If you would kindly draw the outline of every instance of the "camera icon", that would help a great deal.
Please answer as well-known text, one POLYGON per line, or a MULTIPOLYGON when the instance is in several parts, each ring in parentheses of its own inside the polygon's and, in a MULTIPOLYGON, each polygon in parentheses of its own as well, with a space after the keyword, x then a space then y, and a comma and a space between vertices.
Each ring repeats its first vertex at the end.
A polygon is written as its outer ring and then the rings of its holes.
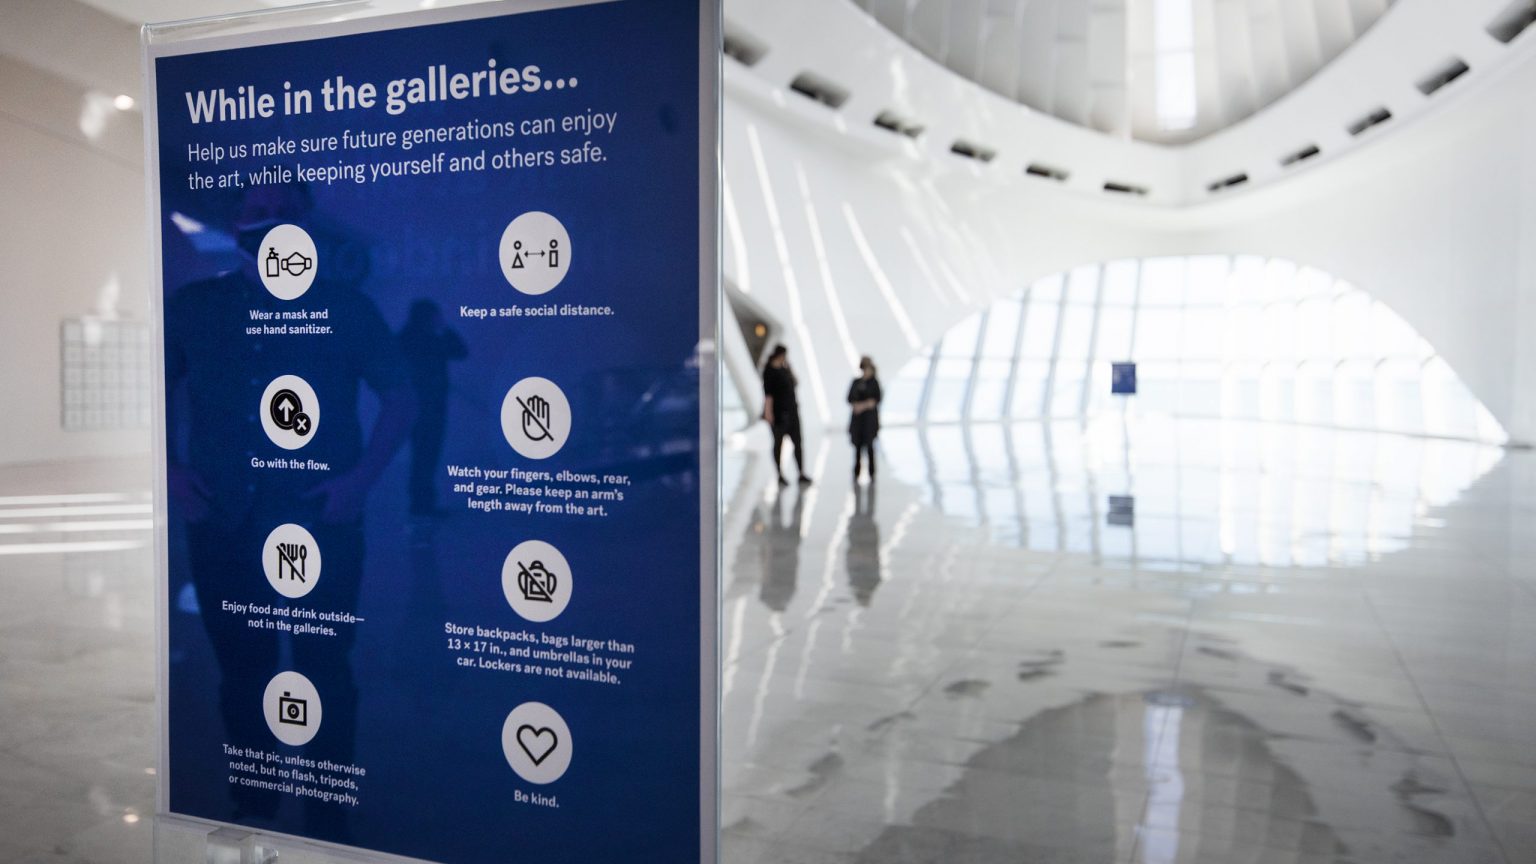
POLYGON ((308 726, 308 700, 292 697, 289 691, 285 691, 278 701, 278 719, 280 723, 289 725, 308 726))

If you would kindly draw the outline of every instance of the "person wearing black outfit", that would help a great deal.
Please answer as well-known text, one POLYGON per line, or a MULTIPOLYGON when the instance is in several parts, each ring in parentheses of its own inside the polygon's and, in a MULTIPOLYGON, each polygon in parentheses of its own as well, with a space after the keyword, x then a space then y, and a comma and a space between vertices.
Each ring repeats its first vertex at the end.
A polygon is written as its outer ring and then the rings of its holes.
POLYGON ((786 346, 780 345, 773 349, 763 375, 763 386, 765 395, 764 418, 770 425, 773 433, 773 459, 780 487, 789 485, 781 469, 781 453, 784 440, 788 438, 793 446, 799 474, 798 482, 803 486, 811 484, 811 479, 805 472, 804 450, 795 391, 798 382, 788 364, 786 346))
POLYGON ((879 431, 879 405, 883 396, 872 359, 866 356, 860 359, 861 375, 853 380, 847 398, 852 410, 849 427, 850 438, 856 452, 855 465, 853 471, 854 482, 857 483, 866 453, 868 454, 869 477, 872 482, 876 475, 874 443, 879 431))
POLYGON ((448 366, 450 362, 467 358, 467 348, 460 336, 447 327, 439 306, 433 300, 422 298, 412 302, 407 321, 398 336, 400 351, 408 367, 418 402, 418 412, 411 434, 411 457, 409 479, 410 511, 416 515, 431 515, 438 512, 434 479, 438 471, 446 430, 449 385, 448 366))

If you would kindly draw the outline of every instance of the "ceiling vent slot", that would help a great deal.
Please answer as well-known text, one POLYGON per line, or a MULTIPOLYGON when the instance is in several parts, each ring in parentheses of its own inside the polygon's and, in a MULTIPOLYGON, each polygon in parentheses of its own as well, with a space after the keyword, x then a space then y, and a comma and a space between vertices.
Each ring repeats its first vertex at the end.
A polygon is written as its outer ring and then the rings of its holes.
POLYGON ((821 77, 809 72, 803 72, 791 82, 790 89, 834 109, 840 108, 848 99, 850 95, 848 90, 821 77))
POLYGON ((1508 44, 1517 38, 1536 21, 1536 3, 1531 0, 1515 0, 1489 23, 1486 29, 1489 34, 1502 43, 1508 44))
POLYGON ((1284 157, 1280 161, 1281 167, 1291 167, 1320 155, 1320 148, 1315 144, 1309 144, 1303 148, 1284 157))
POLYGON ((1214 182, 1208 185, 1208 192, 1213 194, 1227 189, 1245 184, 1249 182, 1249 176, 1245 173, 1240 173, 1214 182))
POLYGON ((761 41, 728 24, 724 27, 723 53, 727 56, 747 67, 755 66, 768 52, 768 46, 761 41))
POLYGON ((1458 58, 1454 58, 1432 74, 1417 83, 1417 87, 1424 95, 1428 96, 1433 94, 1470 71, 1470 67, 1465 62, 1458 58))
POLYGON ((912 138, 918 138, 924 130, 923 124, 887 110, 879 113, 874 119, 874 125, 883 129, 912 138))
POLYGON ((1146 197, 1149 193, 1148 187, 1116 181, 1106 181, 1103 186, 1105 192, 1118 194, 1139 196, 1146 197))
POLYGON ((1029 175, 1066 183, 1069 177, 1069 172, 1061 169, 1038 163, 1031 163, 1025 169, 1025 173, 1029 175))
POLYGON ((1349 125, 1346 130, 1353 136, 1358 136, 1371 129, 1383 124, 1392 119, 1393 115, 1386 107, 1379 107, 1366 116, 1349 125))
POLYGON ((951 152, 975 160, 986 163, 991 162, 997 155, 996 150, 962 139, 957 139, 951 146, 951 152))

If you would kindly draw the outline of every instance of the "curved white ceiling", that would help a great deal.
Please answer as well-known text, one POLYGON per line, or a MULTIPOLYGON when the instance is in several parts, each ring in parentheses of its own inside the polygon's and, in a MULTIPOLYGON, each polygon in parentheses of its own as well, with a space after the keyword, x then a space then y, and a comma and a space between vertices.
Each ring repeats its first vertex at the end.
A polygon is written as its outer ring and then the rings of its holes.
MULTIPOLYGON (((1219 127, 1199 101, 1201 76, 1197 75, 1194 123, 1181 134, 1200 137, 1177 146, 1113 134, 1029 106, 955 72, 890 30, 857 4, 861 2, 945 11, 939 21, 947 22, 952 8, 922 0, 725 0, 726 88, 785 109, 802 121, 827 126, 839 136, 896 133, 893 139, 912 155, 1009 184, 1027 179, 1138 205, 1188 206, 1242 195, 1340 159, 1496 78, 1515 56, 1536 51, 1532 0, 1392 0, 1388 13, 1305 79, 1269 77, 1258 61, 1235 75, 1227 90, 1251 94, 1251 101, 1229 108, 1219 127)), ((1038 4, 1134 5, 1180 2, 1190 5, 1198 49, 1202 41, 1198 9, 1247 8, 1261 0, 1029 0, 1038 4)), ((953 6, 981 10, 1011 8, 1017 0, 951 0, 953 6)), ((1262 0, 1271 8, 1307 5, 1315 9, 1335 0, 1262 0)), ((1144 33, 1157 27, 1130 20, 1130 30, 1144 33)))
POLYGON ((1190 142, 1241 121, 1295 89, 1347 48, 1389 10, 1394 0, 851 0, 922 53, 993 92, 1069 122, 1114 135, 1167 144, 1190 142))

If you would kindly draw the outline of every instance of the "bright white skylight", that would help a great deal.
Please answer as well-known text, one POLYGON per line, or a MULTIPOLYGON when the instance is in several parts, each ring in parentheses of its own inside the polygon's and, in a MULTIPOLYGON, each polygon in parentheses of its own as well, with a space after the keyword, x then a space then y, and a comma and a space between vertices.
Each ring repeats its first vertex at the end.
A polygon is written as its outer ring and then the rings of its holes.
POLYGON ((1195 127, 1197 116, 1193 0, 1153 0, 1155 50, 1156 54, 1156 107, 1159 128, 1169 131, 1186 130, 1195 127))

